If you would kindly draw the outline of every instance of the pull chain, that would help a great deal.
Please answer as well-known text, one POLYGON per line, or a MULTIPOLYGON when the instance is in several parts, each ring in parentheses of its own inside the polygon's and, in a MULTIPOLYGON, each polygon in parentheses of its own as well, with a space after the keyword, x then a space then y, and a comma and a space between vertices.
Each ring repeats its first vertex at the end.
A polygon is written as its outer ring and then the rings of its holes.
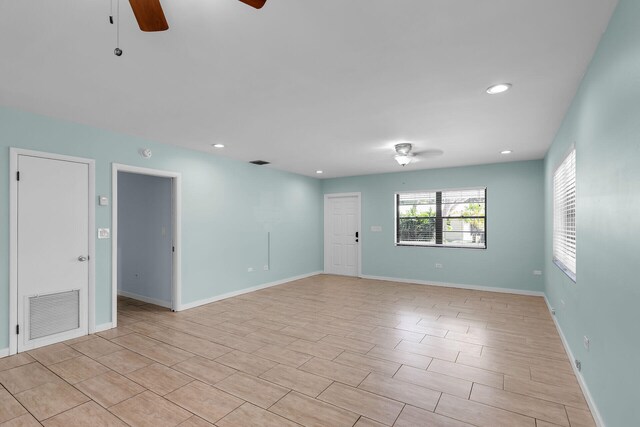
MULTIPOLYGON (((117 1, 116 6, 116 47, 114 51, 114 54, 119 57, 123 54, 123 52, 119 47, 119 40, 120 18, 120 0, 115 0, 117 1)), ((113 0, 111 0, 111 7, 113 10, 113 0)), ((111 15, 110 18, 111 23, 113 23, 113 18, 111 15)))

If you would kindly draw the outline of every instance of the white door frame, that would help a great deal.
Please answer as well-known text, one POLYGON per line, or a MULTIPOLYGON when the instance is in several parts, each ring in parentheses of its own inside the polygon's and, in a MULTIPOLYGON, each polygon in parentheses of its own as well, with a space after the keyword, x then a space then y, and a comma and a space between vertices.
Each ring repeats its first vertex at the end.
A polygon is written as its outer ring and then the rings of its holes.
POLYGON ((158 177, 168 178, 172 178, 172 233, 173 245, 175 249, 173 253, 172 284, 172 294, 171 309, 178 312, 181 308, 181 200, 182 196, 181 191, 181 173, 114 163, 112 165, 112 326, 117 328, 117 299, 118 261, 117 257, 118 221, 118 172, 126 172, 158 177))
POLYGON ((10 165, 9 169, 10 177, 10 239, 9 268, 10 272, 9 297, 9 355, 17 354, 18 334, 16 334, 16 327, 19 323, 18 314, 18 252, 18 183, 16 176, 18 169, 18 157, 22 155, 64 161, 88 164, 88 198, 89 202, 88 211, 88 235, 89 239, 88 246, 89 250, 88 271, 88 299, 87 303, 88 315, 88 334, 95 333, 95 206, 95 160, 44 152, 15 148, 11 147, 10 152, 10 165))
POLYGON ((324 268, 324 272, 327 273, 329 269, 327 267, 328 265, 329 251, 327 243, 329 241, 328 234, 329 227, 328 224, 328 209, 329 205, 328 200, 332 198, 351 197, 357 197, 358 208, 357 225, 359 233, 357 251, 358 249, 358 266, 357 277, 362 277, 362 256, 361 245, 363 236, 361 222, 362 211, 361 194, 360 192, 354 192, 350 193, 332 193, 324 194, 324 268))

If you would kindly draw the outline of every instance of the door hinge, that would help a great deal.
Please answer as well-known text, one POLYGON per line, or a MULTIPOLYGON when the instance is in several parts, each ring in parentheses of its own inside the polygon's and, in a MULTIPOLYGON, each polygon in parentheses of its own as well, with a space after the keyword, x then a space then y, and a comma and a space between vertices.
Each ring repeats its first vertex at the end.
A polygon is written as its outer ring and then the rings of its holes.
POLYGON ((18 170, 16 173, 16 180, 19 181, 20 181, 20 173, 18 170))
POLYGON ((16 334, 19 335, 20 331, 19 325, 16 325, 16 334))

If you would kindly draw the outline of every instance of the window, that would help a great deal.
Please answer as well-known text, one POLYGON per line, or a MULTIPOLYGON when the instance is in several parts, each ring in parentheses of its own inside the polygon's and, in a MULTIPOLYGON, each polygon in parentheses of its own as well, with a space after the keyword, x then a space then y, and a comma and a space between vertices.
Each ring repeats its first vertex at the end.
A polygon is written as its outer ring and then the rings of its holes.
POLYGON ((478 248, 486 248, 486 187, 477 189, 429 191, 408 193, 397 193, 395 197, 396 217, 396 245, 478 248))
POLYGON ((574 282, 576 278, 576 177, 575 149, 572 150, 556 170, 554 174, 553 183, 553 260, 574 282))

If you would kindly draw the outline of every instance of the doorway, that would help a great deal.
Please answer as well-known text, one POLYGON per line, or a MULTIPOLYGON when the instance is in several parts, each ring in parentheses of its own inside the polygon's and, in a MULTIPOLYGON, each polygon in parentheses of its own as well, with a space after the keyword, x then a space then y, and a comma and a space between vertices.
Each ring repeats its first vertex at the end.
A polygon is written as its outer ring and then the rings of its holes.
POLYGON ((12 148, 10 152, 11 165, 10 206, 10 355, 92 333, 95 329, 94 308, 94 219, 95 215, 94 194, 94 160, 12 148))
POLYGON ((178 311, 180 306, 180 174, 172 172, 114 164, 112 172, 112 216, 113 231, 112 236, 112 305, 113 327, 117 326, 117 308, 118 296, 129 298, 178 311))
POLYGON ((360 193, 343 193, 341 194, 326 194, 324 201, 324 255, 325 273, 359 277, 361 273, 361 262, 360 243, 361 239, 360 224, 361 197, 360 193))

